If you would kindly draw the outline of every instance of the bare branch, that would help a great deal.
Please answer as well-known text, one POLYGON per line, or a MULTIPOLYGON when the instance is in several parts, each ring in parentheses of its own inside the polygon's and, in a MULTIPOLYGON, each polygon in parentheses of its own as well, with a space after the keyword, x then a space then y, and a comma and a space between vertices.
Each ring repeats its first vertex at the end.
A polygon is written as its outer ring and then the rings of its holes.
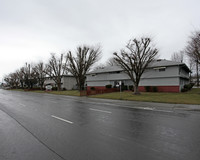
POLYGON ((137 94, 139 94, 138 87, 140 80, 141 77, 144 71, 150 63, 154 60, 158 53, 158 50, 151 45, 151 39, 149 38, 141 38, 140 40, 134 39, 129 41, 127 45, 126 46, 126 50, 121 50, 121 52, 119 56, 117 53, 114 53, 114 60, 121 66, 131 79, 133 81, 135 89, 134 88, 134 93, 137 94))
POLYGON ((60 57, 56 57, 56 54, 51 54, 51 58, 49 60, 48 65, 47 63, 46 67, 44 71, 48 76, 54 80, 57 86, 57 89, 60 90, 61 90, 61 81, 63 76, 67 71, 67 60, 68 62, 67 56, 66 56, 63 54, 60 55, 60 57))
POLYGON ((76 78, 77 84, 79 88, 79 90, 82 90, 84 86, 86 77, 86 74, 91 68, 99 59, 101 54, 101 50, 100 47, 94 48, 96 47, 82 46, 78 46, 77 49, 76 53, 76 57, 73 56, 70 50, 67 55, 67 56, 69 60, 69 64, 68 71, 76 78))

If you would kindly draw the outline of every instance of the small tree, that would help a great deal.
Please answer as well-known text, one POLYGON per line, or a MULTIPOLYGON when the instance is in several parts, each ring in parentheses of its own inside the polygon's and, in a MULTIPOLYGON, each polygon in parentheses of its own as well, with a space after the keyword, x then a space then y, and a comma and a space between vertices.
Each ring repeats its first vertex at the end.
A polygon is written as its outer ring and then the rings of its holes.
POLYGON ((184 51, 180 51, 178 52, 174 52, 171 56, 171 60, 177 62, 183 62, 184 60, 184 51))
POLYGON ((199 72, 200 56, 200 31, 195 31, 195 32, 191 34, 193 35, 191 35, 185 50, 189 58, 193 60, 194 64, 196 64, 196 70, 197 82, 197 86, 199 86, 199 72))
POLYGON ((140 80, 141 77, 144 71, 150 63, 154 60, 158 53, 158 50, 151 45, 151 39, 149 38, 141 38, 140 40, 134 39, 129 41, 129 42, 126 46, 126 50, 121 50, 121 52, 119 56, 117 53, 114 53, 114 58, 117 64, 119 64, 124 70, 128 75, 130 77, 134 84, 134 94, 140 94, 138 88, 140 80))
POLYGON ((94 64, 96 62, 99 60, 101 53, 100 47, 94 48, 96 47, 82 46, 78 46, 76 52, 76 56, 73 56, 71 51, 68 52, 67 56, 69 60, 68 62, 69 62, 68 70, 76 79, 76 80, 79 90, 82 90, 84 86, 86 78, 86 74, 91 68, 94 64))
POLYGON ((46 69, 48 68, 46 68, 44 63, 42 62, 40 62, 36 64, 33 68, 33 69, 35 73, 36 78, 41 90, 43 89, 44 83, 46 76, 46 69))
POLYGON ((55 54, 51 54, 51 58, 49 60, 48 64, 46 66, 45 72, 49 77, 53 79, 57 86, 57 90, 60 91, 61 89, 61 81, 63 76, 66 72, 67 68, 67 57, 62 54, 61 53, 60 57, 56 57, 56 55, 55 54))
POLYGON ((20 83, 20 87, 23 88, 24 88, 25 79, 24 74, 24 67, 21 68, 16 71, 16 73, 20 83))
POLYGON ((106 62, 106 66, 115 66, 116 65, 116 61, 115 61, 114 57, 109 58, 106 62))
POLYGON ((4 82, 5 80, 6 84, 12 88, 17 88, 19 85, 19 80, 16 73, 10 73, 10 74, 4 77, 4 82))
POLYGON ((31 65, 31 64, 26 63, 24 67, 21 68, 20 72, 21 72, 23 76, 22 75, 23 79, 24 82, 23 83, 27 85, 28 89, 33 88, 33 85, 37 83, 36 76, 35 78, 35 73, 31 65))

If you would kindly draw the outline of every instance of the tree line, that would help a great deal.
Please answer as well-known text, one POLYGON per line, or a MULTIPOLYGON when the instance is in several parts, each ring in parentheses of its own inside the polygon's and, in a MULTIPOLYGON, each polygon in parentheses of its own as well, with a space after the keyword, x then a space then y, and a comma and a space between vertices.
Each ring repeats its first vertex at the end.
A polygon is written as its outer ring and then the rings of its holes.
POLYGON ((43 62, 39 62, 33 65, 29 64, 26 63, 24 66, 12 73, 11 73, 4 77, 4 80, 7 84, 8 85, 13 88, 18 88, 20 85, 22 89, 26 86, 29 89, 33 88, 34 85, 37 84, 40 86, 40 89, 43 89, 46 78, 48 78, 52 79, 55 83, 57 87, 57 90, 61 90, 61 85, 62 85, 61 81, 64 75, 68 75, 69 74, 73 75, 76 79, 77 85, 79 90, 81 90, 85 84, 86 74, 96 62, 100 59, 101 53, 101 47, 95 46, 88 46, 84 45, 82 46, 78 46, 74 54, 70 51, 67 54, 63 53, 59 55, 54 54, 56 53, 51 53, 51 55, 47 63, 46 64, 43 62))

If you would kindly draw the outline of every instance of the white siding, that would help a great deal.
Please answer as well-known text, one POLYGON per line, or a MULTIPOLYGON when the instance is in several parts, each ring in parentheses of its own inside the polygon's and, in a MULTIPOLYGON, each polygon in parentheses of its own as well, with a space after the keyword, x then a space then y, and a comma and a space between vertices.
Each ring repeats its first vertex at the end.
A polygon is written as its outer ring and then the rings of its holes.
POLYGON ((128 75, 126 73, 122 72, 118 73, 103 73, 95 74, 87 75, 87 79, 88 83, 90 81, 103 81, 118 80, 123 80, 130 79, 128 75))
POLYGON ((91 82, 87 82, 87 86, 105 86, 112 83, 109 82, 111 81, 93 81, 91 82))
POLYGON ((67 90, 71 90, 76 88, 76 79, 73 77, 64 77, 62 80, 62 84, 63 82, 62 87, 62 88, 66 88, 67 90))
POLYGON ((172 78, 168 77, 170 78, 162 78, 146 79, 141 79, 140 84, 139 82, 139 86, 178 86, 179 84, 179 77, 172 78))
POLYGON ((177 66, 169 66, 171 67, 167 67, 166 66, 165 71, 159 71, 158 67, 156 70, 156 68, 146 69, 142 76, 142 78, 151 78, 170 77, 178 76, 179 72, 179 67, 177 66))
MULTIPOLYGON (((69 76, 69 78, 67 75, 65 78, 64 76, 61 80, 61 84, 62 82, 61 88, 66 88, 67 90, 71 90, 76 88, 76 81, 74 77, 69 76)), ((55 81, 53 79, 49 79, 49 78, 45 80, 44 85, 49 84, 50 84, 54 87, 56 87, 55 81)))

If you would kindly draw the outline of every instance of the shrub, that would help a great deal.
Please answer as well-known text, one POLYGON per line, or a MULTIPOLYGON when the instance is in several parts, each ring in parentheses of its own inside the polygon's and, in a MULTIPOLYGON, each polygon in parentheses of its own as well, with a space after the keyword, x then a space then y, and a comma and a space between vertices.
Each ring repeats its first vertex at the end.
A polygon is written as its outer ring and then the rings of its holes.
POLYGON ((183 88, 182 87, 181 92, 184 92, 189 91, 187 89, 183 88))
POLYGON ((94 90, 95 90, 95 87, 92 87, 89 89, 94 90))
POLYGON ((134 90, 134 89, 133 85, 130 85, 129 88, 129 90, 134 90))
POLYGON ((112 85, 110 84, 105 86, 107 89, 112 88, 112 85))
POLYGON ((184 89, 189 90, 190 89, 190 85, 189 84, 185 84, 184 87, 184 89))
POLYGON ((180 91, 185 92, 191 90, 194 85, 195 84, 191 83, 189 84, 185 84, 182 90, 180 91))
POLYGON ((57 90, 57 87, 52 87, 52 90, 55 91, 57 90))
POLYGON ((61 90, 66 91, 66 88, 65 87, 61 90))
POLYGON ((145 88, 146 92, 150 92, 151 88, 151 86, 145 86, 145 88))
POLYGON ((191 88, 196 84, 192 82, 193 83, 190 83, 192 87, 191 88))
POLYGON ((153 86, 152 90, 154 91, 152 92, 157 92, 158 90, 156 86, 153 86))
POLYGON ((128 90, 128 86, 127 85, 123 85, 122 88, 122 90, 128 90))

